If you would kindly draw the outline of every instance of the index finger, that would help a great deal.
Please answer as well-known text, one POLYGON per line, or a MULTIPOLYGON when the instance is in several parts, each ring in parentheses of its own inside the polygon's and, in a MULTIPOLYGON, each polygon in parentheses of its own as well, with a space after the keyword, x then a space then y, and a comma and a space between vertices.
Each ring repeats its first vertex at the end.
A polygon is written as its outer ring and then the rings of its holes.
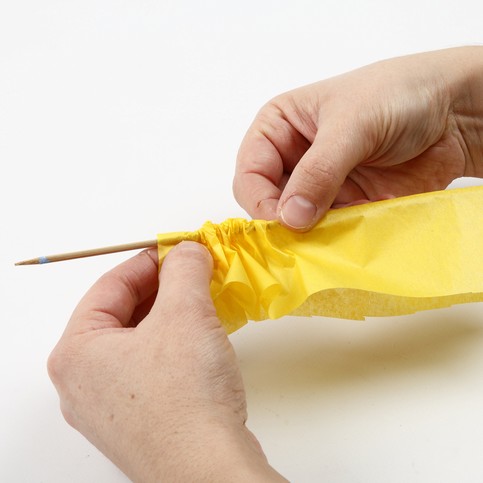
POLYGON ((253 218, 264 219, 275 219, 278 202, 282 191, 279 187, 283 174, 283 163, 280 155, 277 150, 269 140, 257 131, 253 132, 249 131, 241 144, 237 159, 235 177, 233 183, 233 192, 236 200, 253 218))
POLYGON ((129 326, 131 319, 136 308, 154 294, 158 287, 158 258, 156 249, 152 249, 140 253, 116 267, 102 276, 83 297, 74 311, 65 331, 66 334, 79 334, 102 329, 117 329, 129 326))
POLYGON ((289 94, 274 99, 263 108, 258 115, 242 141, 237 158, 237 162, 233 188, 234 195, 239 204, 254 218, 271 219, 277 218, 277 206, 282 192, 293 170, 300 159, 311 145, 310 141, 301 131, 301 127, 294 120, 295 114, 292 109, 289 94))

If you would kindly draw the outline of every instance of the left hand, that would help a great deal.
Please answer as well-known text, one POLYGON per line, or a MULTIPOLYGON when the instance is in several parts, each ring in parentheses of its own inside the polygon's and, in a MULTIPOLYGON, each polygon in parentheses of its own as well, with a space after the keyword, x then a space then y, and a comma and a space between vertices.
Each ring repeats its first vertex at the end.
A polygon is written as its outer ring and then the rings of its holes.
POLYGON ((165 259, 160 275, 158 292, 158 261, 156 251, 143 252, 103 276, 84 297, 74 312, 62 337, 50 357, 48 365, 50 375, 60 395, 62 412, 69 423, 83 434, 131 478, 138 481, 228 481, 268 481, 281 478, 268 464, 259 444, 253 435, 244 425, 247 417, 245 393, 235 353, 216 315, 209 292, 212 264, 208 251, 201 245, 186 241, 173 249, 165 259))

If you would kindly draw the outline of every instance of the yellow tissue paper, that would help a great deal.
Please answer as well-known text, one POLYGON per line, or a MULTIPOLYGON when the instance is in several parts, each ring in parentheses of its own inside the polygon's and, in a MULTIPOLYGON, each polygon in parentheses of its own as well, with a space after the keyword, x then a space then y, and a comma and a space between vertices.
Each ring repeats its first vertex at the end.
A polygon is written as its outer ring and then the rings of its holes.
POLYGON ((204 244, 214 257, 214 267, 211 294, 218 314, 227 332, 234 332, 248 321, 278 318, 288 314, 302 316, 324 316, 363 320, 365 316, 383 316, 400 315, 462 303, 483 301, 483 187, 471 187, 422 194, 331 210, 309 233, 298 233, 288 230, 275 221, 229 219, 219 224, 208 222, 198 231, 158 235, 158 251, 161 262, 170 249, 181 240, 193 240, 204 244))

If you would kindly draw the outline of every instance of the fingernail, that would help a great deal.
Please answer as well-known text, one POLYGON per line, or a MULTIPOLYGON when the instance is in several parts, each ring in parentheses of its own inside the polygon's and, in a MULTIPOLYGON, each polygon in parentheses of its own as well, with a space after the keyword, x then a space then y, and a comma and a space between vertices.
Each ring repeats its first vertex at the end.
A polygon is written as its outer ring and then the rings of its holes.
POLYGON ((317 208, 312 202, 299 195, 293 195, 282 206, 280 214, 282 221, 289 226, 296 229, 301 229, 308 228, 313 222, 316 216, 317 208))

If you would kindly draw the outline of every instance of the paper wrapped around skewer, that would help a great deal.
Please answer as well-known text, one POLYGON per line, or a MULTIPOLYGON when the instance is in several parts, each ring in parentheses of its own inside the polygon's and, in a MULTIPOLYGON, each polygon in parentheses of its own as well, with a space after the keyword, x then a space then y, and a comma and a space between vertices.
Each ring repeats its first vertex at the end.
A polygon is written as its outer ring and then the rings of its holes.
POLYGON ((233 332, 250 320, 255 321, 287 315, 336 317, 361 320, 366 316, 383 316, 400 315, 462 303, 483 301, 483 187, 472 187, 416 195, 332 210, 308 233, 295 233, 272 221, 229 219, 219 224, 208 222, 198 231, 157 235, 160 262, 173 246, 167 240, 193 240, 204 244, 214 257, 214 269, 211 292, 218 315, 228 332, 233 332))

